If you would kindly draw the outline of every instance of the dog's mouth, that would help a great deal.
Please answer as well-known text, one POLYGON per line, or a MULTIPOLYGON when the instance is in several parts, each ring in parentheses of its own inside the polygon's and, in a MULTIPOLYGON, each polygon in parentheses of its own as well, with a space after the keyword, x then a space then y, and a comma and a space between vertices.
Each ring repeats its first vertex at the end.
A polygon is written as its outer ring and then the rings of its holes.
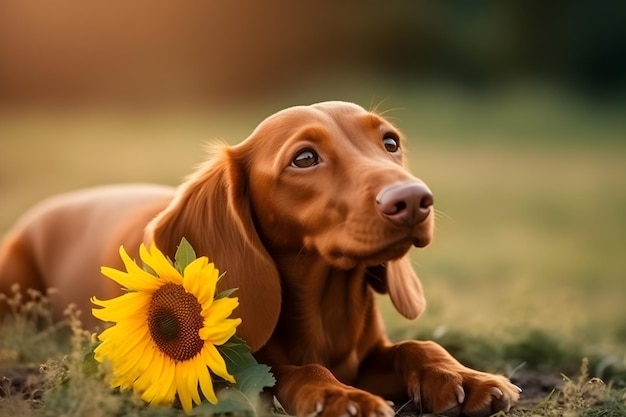
POLYGON ((348 250, 334 249, 329 252, 327 256, 331 264, 341 269, 351 269, 358 266, 369 267, 377 265, 400 258, 408 252, 412 246, 421 247, 426 246, 429 240, 425 238, 411 240, 407 239, 400 240, 371 250, 357 252, 348 250))
POLYGON ((422 248, 425 247, 430 243, 431 239, 430 237, 426 236, 420 236, 413 238, 412 245, 418 248, 422 248))
POLYGON ((433 235, 434 223, 431 216, 427 220, 410 228, 397 228, 381 233, 355 233, 349 234, 352 238, 319 239, 312 239, 307 246, 314 249, 332 265, 341 269, 351 269, 358 266, 363 267, 370 267, 398 259, 406 255, 413 246, 419 248, 425 247, 431 242, 433 235), (380 236, 373 239, 372 236, 380 236), (367 238, 358 238, 363 236, 367 238))

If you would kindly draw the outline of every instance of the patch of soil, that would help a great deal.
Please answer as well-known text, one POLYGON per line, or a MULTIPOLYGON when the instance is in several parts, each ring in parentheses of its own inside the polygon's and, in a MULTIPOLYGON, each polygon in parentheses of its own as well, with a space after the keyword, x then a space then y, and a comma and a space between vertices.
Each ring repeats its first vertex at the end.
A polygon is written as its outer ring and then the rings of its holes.
POLYGON ((550 394, 554 391, 562 389, 563 383, 563 378, 560 374, 552 373, 541 373, 537 371, 518 371, 511 379, 512 382, 522 388, 522 392, 520 396, 520 400, 517 406, 519 408, 529 408, 545 399, 550 394))
POLYGON ((42 396, 45 391, 46 381, 45 376, 41 374, 39 366, 20 365, 9 369, 4 369, 0 370, 0 398, 5 397, 18 397, 28 402, 34 407, 40 407, 42 404, 42 396))

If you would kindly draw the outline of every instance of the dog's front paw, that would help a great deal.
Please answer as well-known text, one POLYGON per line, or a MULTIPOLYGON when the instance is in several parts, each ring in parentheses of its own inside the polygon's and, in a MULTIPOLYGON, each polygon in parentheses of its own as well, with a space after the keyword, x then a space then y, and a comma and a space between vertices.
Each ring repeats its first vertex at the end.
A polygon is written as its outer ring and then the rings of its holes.
POLYGON ((310 387, 303 387, 299 393, 296 408, 296 413, 298 417, 310 416, 329 417, 394 417, 394 411, 390 405, 380 397, 374 395, 367 392, 350 387, 341 385, 342 386, 310 387))
POLYGON ((485 417, 500 411, 508 411, 513 404, 518 400, 521 390, 513 384, 504 376, 485 373, 473 370, 464 366, 457 361, 444 349, 439 345, 433 342, 422 342, 412 341, 400 344, 395 347, 396 363, 396 369, 403 375, 409 395, 422 412, 434 413, 450 417, 464 416, 471 417, 485 417))
POLYGON ((479 372, 460 366, 456 369, 443 369, 435 367, 431 368, 427 367, 418 372, 414 372, 409 375, 408 388, 414 402, 424 411, 431 412, 449 417, 465 416, 470 417, 485 417, 501 411, 508 411, 513 404, 518 400, 521 390, 513 384, 504 376, 479 372))

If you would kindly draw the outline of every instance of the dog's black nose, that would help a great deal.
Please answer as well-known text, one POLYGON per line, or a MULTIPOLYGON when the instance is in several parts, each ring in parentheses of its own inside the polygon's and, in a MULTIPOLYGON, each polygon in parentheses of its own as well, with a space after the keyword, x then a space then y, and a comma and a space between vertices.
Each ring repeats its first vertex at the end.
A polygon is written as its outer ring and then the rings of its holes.
POLYGON ((382 215, 396 223, 403 225, 415 225, 425 220, 430 212, 434 201, 433 196, 430 190, 425 184, 418 182, 405 182, 385 187, 378 194, 376 198, 377 205, 382 215))

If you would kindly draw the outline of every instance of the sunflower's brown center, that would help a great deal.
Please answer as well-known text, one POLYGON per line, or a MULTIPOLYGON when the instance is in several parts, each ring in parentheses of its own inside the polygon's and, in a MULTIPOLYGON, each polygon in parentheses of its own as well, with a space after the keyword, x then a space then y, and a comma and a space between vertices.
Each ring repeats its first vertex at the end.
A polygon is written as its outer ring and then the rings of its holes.
POLYGON ((162 352, 175 361, 186 361, 197 355, 201 350, 204 344, 198 333, 203 326, 202 308, 195 296, 186 292, 182 285, 167 283, 154 292, 151 298, 148 313, 148 325, 151 336, 155 343, 162 352))

